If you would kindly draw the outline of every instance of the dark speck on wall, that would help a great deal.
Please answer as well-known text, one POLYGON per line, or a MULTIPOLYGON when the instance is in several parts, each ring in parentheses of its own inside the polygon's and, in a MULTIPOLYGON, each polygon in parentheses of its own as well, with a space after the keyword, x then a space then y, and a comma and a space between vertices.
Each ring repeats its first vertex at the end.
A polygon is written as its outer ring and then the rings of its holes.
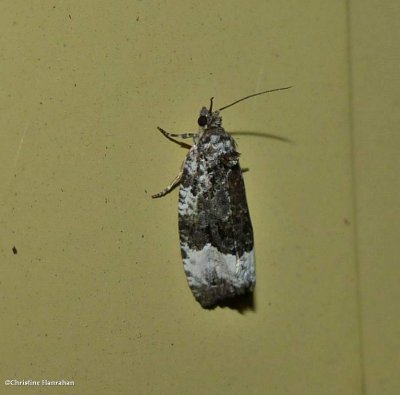
POLYGON ((13 245, 12 250, 14 255, 18 253, 16 252, 18 252, 16 247, 14 246, 13 245))

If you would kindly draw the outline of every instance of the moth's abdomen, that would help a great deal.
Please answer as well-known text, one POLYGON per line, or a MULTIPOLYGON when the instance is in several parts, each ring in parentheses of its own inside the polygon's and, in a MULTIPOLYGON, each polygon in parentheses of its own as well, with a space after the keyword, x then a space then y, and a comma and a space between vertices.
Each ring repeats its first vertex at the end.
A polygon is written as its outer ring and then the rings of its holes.
POLYGON ((191 148, 184 164, 179 195, 179 229, 182 258, 189 285, 196 299, 205 307, 210 307, 225 299, 254 290, 255 276, 252 226, 246 200, 245 189, 234 141, 222 128, 206 132, 196 145, 191 148))

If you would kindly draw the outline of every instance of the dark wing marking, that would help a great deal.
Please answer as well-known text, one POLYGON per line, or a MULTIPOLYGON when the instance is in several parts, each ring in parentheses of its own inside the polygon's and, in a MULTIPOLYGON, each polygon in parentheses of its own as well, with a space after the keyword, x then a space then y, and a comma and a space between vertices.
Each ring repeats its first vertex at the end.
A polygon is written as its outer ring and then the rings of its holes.
MULTIPOLYGON (((249 252, 253 247, 253 232, 245 193, 245 189, 234 141, 221 127, 210 132, 200 140, 196 149, 190 151, 186 160, 181 181, 181 188, 190 189, 193 200, 188 203, 193 203, 192 209, 179 217, 179 226, 181 243, 187 243, 192 250, 200 250, 208 243, 217 248, 221 253, 242 256, 245 251, 249 252)), ((180 205, 188 204, 187 197, 180 196, 180 205)))

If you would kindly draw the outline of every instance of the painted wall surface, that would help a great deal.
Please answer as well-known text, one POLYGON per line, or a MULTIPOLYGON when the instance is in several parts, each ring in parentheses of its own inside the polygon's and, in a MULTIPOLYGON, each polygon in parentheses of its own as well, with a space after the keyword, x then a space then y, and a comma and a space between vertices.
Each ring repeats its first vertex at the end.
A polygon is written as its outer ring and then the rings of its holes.
POLYGON ((399 55, 398 5, 378 10, 373 2, 269 1, 104 1, 5 1, 0 2, 0 303, 1 324, 0 349, 0 393, 137 394, 396 394, 400 386, 394 367, 399 364, 398 264, 399 215, 392 210, 399 200, 398 118, 399 82, 395 65, 399 55), (177 191, 157 201, 149 197, 164 188, 177 174, 187 151, 164 138, 155 128, 159 125, 172 132, 197 131, 198 110, 214 95, 217 108, 254 92, 293 84, 293 89, 261 96, 227 109, 223 114, 224 126, 237 140, 243 166, 256 243, 257 282, 253 309, 228 308, 202 309, 189 290, 182 267, 177 229, 177 191), (74 381, 74 386, 50 387, 41 380, 74 381))
POLYGON ((355 221, 357 225, 355 247, 357 259, 359 283, 359 304, 364 384, 364 393, 391 395, 400 393, 400 378, 398 373, 400 364, 400 289, 398 282, 400 275, 400 212, 398 208, 400 200, 400 157, 399 153, 400 139, 400 114, 399 110, 400 96, 400 80, 398 70, 400 51, 400 26, 398 22, 400 15, 400 3, 389 1, 384 5, 373 2, 352 1, 349 9, 351 31, 350 52, 351 97, 353 144, 355 221))

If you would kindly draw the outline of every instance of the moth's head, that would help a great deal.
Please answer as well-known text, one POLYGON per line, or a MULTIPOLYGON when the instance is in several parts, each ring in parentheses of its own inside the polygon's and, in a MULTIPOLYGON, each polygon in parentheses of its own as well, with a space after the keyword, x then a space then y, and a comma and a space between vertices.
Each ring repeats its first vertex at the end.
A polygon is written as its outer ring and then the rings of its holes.
POLYGON ((198 125, 203 129, 207 129, 221 126, 222 120, 222 119, 219 114, 219 110, 213 111, 212 110, 213 102, 213 98, 211 98, 210 101, 210 106, 208 110, 206 107, 202 107, 198 120, 198 125))

